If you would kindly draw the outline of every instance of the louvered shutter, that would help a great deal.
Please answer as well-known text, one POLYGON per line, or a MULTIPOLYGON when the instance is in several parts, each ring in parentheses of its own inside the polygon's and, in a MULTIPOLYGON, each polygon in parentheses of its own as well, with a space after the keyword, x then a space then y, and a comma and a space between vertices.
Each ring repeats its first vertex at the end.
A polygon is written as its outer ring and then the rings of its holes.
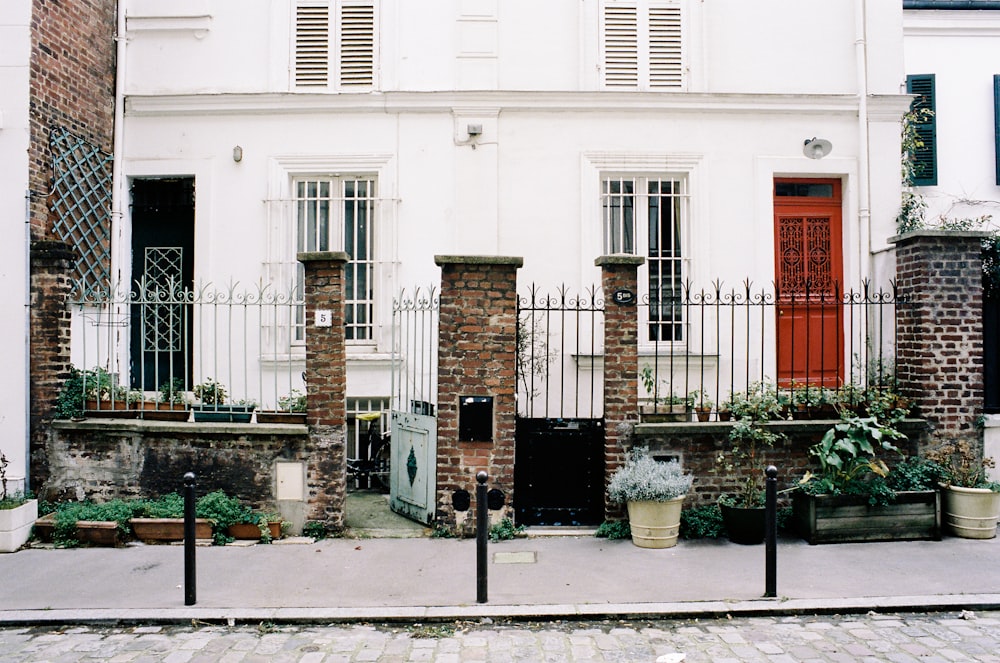
POLYGON ((604 8, 604 82, 607 87, 627 87, 634 88, 638 86, 639 78, 638 43, 638 12, 635 4, 607 4, 604 8))
MULTIPOLYGON (((923 145, 915 150, 913 157, 914 161, 914 172, 911 183, 915 186, 932 186, 937 185, 938 176, 936 158, 936 117, 933 114, 914 124, 914 128, 923 145)), ((935 109, 935 76, 931 74, 907 76, 907 91, 912 94, 917 95, 911 105, 911 110, 922 110, 927 109, 933 113, 935 109)))
POLYGON ((329 46, 330 42, 329 17, 329 8, 327 4, 303 4, 296 5, 295 26, 295 55, 294 78, 296 87, 326 87, 329 82, 329 46))
POLYGON ((375 22, 374 5, 372 1, 352 2, 345 0, 341 6, 340 17, 340 86, 345 87, 364 86, 369 87, 374 84, 375 22))
POLYGON ((649 11, 649 84, 651 89, 664 88, 682 88, 681 12, 679 6, 652 6, 649 11))

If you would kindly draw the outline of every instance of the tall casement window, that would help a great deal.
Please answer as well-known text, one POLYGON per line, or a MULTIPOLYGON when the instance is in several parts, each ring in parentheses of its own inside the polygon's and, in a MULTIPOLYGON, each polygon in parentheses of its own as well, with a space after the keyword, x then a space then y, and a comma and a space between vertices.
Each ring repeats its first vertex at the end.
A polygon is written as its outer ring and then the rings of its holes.
POLYGON ((935 75, 931 74, 907 75, 907 92, 916 96, 911 104, 911 110, 919 112, 914 128, 922 144, 913 154, 914 169, 910 184, 914 186, 937 186, 936 133, 935 100, 935 75))
POLYGON ((682 9, 679 0, 604 0, 601 9, 601 55, 603 86, 612 89, 659 90, 680 90, 685 86, 682 29, 682 9))
POLYGON ((681 176, 604 176, 602 184, 602 210, 604 251, 609 254, 624 253, 644 256, 646 260, 644 267, 645 277, 642 282, 650 304, 643 342, 670 341, 683 341, 682 289, 687 270, 685 244, 687 231, 688 203, 687 179, 681 176))
MULTIPOLYGON (((294 181, 295 248, 297 252, 344 250, 350 258, 345 267, 345 337, 348 342, 370 342, 373 338, 374 285, 376 262, 375 258, 376 181, 374 177, 355 176, 301 179, 294 181)), ((296 315, 294 341, 303 341, 305 332, 304 307, 296 315)), ((297 285, 301 288, 304 281, 304 268, 298 264, 297 285)))
POLYGON ((307 91, 347 91, 357 89, 371 89, 375 84, 376 58, 376 17, 374 0, 298 0, 295 4, 293 51, 293 88, 307 91))

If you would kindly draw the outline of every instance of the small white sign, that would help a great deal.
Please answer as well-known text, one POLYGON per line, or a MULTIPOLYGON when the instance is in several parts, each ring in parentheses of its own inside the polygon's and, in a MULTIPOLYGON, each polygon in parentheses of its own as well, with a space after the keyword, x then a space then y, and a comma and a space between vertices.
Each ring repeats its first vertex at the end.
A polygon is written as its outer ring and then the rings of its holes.
POLYGON ((332 310, 316 310, 315 315, 315 327, 332 327, 332 310))

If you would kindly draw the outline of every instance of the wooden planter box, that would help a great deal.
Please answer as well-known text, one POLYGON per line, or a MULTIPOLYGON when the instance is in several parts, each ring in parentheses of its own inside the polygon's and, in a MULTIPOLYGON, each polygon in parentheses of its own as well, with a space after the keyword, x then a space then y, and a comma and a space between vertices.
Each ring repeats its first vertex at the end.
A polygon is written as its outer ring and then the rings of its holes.
MULTIPOLYGON (((89 521, 81 520, 76 523, 76 539, 82 544, 107 547, 116 547, 123 544, 121 533, 115 521, 89 521)), ((51 513, 38 519, 35 524, 34 534, 37 539, 44 542, 52 542, 54 537, 55 521, 55 514, 51 513)))
MULTIPOLYGON (((131 518, 130 524, 135 537, 141 541, 148 543, 156 543, 184 541, 184 518, 131 518)), ((195 539, 212 539, 211 521, 207 519, 196 519, 195 532, 195 539)))
MULTIPOLYGON (((259 526, 254 523, 241 523, 228 526, 226 531, 227 535, 238 540, 259 540, 261 537, 261 531, 259 526)), ((268 527, 273 540, 279 539, 281 534, 281 522, 269 522, 268 527)))
POLYGON ((140 417, 146 420, 183 422, 188 420, 190 417, 188 406, 182 403, 172 403, 142 402, 140 410, 140 417))
POLYGON ((899 492, 895 503, 884 506, 869 506, 866 496, 842 495, 823 495, 815 496, 796 491, 793 497, 793 519, 797 532, 811 544, 857 542, 911 540, 941 540, 941 507, 939 491, 919 491, 915 492, 899 492))
POLYGON ((138 418, 138 403, 131 403, 124 400, 106 401, 86 400, 84 406, 84 416, 90 418, 138 418))
POLYGON ((306 413, 296 412, 274 411, 256 411, 256 421, 260 424, 306 424, 306 413))

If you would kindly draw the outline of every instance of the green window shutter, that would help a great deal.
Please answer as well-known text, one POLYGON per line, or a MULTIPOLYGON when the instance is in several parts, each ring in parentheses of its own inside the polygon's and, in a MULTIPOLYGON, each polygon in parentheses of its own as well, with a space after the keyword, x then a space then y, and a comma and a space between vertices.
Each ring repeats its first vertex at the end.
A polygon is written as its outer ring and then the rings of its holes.
MULTIPOLYGON (((915 124, 914 128, 923 145, 915 150, 914 157, 914 172, 911 183, 915 186, 932 186, 937 185, 938 180, 936 156, 936 115, 932 114, 915 124)), ((935 109, 935 74, 930 74, 907 76, 907 92, 916 96, 911 105, 911 110, 921 110, 926 109, 934 113, 935 109)))
POLYGON ((994 83, 994 116, 995 138, 995 159, 996 183, 1000 186, 1000 75, 994 75, 993 81, 994 83))

